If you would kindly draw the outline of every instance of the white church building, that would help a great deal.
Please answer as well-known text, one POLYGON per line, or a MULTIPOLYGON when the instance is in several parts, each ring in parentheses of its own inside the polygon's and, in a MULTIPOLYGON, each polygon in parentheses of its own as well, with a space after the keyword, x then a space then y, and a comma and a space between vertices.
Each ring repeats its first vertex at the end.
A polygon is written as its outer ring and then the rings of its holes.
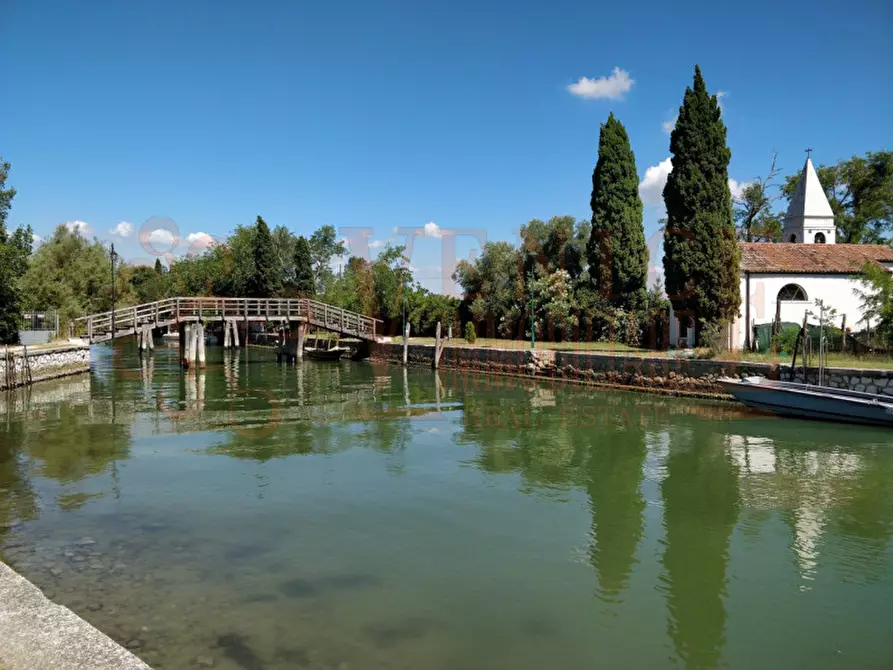
MULTIPOLYGON (((855 289, 865 289, 857 275, 866 262, 874 262, 893 272, 893 248, 886 245, 837 244, 834 215, 811 161, 808 157, 783 222, 783 243, 738 243, 741 252, 740 273, 741 308, 729 332, 730 346, 735 349, 747 348, 754 326, 773 323, 778 315, 782 323, 802 323, 806 310, 817 311, 815 301, 820 298, 826 306, 836 310, 835 323, 839 328, 843 324, 855 331, 864 329, 866 325, 855 289)), ((671 318, 670 342, 680 346, 687 345, 676 334, 685 336, 685 330, 671 318)), ((817 323, 817 317, 809 316, 809 323, 817 323)), ((688 329, 689 339, 694 334, 688 329)))

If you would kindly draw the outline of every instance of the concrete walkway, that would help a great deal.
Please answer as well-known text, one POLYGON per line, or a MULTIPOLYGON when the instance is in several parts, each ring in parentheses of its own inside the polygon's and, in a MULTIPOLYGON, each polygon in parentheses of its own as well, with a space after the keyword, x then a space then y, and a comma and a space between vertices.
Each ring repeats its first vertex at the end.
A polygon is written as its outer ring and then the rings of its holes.
POLYGON ((0 562, 0 667, 7 670, 152 670, 146 664, 68 609, 49 601, 38 588, 4 564, 0 562))

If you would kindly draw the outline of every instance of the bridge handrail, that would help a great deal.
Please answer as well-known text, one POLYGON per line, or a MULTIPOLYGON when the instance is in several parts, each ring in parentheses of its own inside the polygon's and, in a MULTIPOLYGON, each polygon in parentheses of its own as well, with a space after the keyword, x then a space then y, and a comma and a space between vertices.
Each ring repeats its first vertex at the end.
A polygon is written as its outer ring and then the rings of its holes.
POLYGON ((376 326, 383 321, 309 298, 245 298, 223 297, 175 297, 78 317, 73 320, 77 323, 86 323, 91 337, 98 331, 113 337, 117 334, 110 332, 113 318, 115 322, 115 332, 162 322, 178 322, 184 319, 200 319, 204 316, 216 319, 236 319, 263 318, 304 320, 311 324, 348 333, 376 335, 381 330, 376 326))

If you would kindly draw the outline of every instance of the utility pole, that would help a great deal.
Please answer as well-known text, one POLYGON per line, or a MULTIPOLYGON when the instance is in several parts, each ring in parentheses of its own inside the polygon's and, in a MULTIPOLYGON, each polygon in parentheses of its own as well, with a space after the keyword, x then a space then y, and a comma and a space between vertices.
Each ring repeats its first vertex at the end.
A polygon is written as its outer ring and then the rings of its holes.
POLYGON ((527 281, 530 293, 530 297, 529 301, 530 305, 531 341, 531 350, 535 349, 535 324, 534 301, 534 297, 533 284, 535 276, 535 272, 536 256, 534 252, 528 251, 527 253, 527 257, 533 260, 529 273, 529 277, 527 281))
POLYGON ((535 322, 534 305, 533 280, 533 273, 531 270, 530 276, 531 278, 529 283, 530 285, 530 303, 531 325, 531 350, 535 349, 535 322))
POLYGON ((116 291, 115 270, 115 255, 114 244, 111 243, 110 257, 111 259, 111 271, 112 289, 111 294, 112 300, 111 323, 111 341, 114 345, 115 329, 116 329, 115 318, 116 291))

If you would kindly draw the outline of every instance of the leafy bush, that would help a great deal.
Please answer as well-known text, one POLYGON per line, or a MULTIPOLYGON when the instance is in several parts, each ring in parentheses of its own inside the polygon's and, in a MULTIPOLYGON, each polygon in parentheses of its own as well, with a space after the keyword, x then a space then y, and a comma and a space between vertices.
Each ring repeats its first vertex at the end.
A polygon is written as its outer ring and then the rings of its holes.
POLYGON ((723 321, 713 321, 709 322, 702 319, 702 329, 700 334, 702 343, 710 353, 711 357, 724 353, 728 351, 728 335, 726 329, 727 323, 723 321))
POLYGON ((792 354, 796 345, 797 340, 800 335, 800 328, 788 326, 780 331, 773 340, 773 349, 777 352, 781 353, 792 354))
POLYGON ((476 330, 474 324, 470 321, 465 324, 465 338, 468 343, 471 344, 475 343, 476 339, 476 330))

